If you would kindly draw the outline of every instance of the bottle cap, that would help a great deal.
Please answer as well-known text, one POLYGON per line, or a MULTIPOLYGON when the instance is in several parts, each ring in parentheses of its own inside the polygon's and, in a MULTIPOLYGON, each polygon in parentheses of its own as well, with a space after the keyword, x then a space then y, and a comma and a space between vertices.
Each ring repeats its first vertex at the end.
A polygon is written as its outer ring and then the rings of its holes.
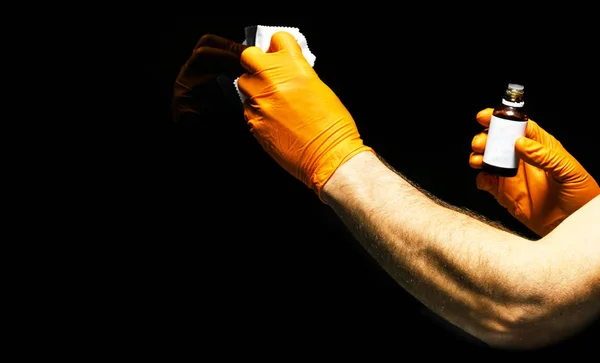
POLYGON ((518 90, 523 90, 524 88, 524 86, 519 84, 513 83, 509 83, 508 86, 510 88, 518 90))

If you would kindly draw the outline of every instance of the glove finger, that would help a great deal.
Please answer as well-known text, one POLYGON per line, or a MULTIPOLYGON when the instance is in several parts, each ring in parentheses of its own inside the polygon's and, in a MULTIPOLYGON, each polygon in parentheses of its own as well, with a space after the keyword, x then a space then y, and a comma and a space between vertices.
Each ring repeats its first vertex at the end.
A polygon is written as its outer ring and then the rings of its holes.
POLYGON ((518 156, 525 162, 535 167, 543 170, 547 172, 560 182, 567 182, 571 178, 578 177, 578 175, 574 174, 572 170, 578 170, 576 163, 572 157, 565 151, 563 153, 552 150, 544 145, 534 140, 524 137, 520 137, 515 144, 515 149, 518 156))
POLYGON ((209 47, 229 51, 238 56, 239 57, 245 48, 249 47, 248 46, 220 36, 212 34, 204 34, 199 40, 193 50, 203 47, 209 47))
POLYGON ((489 127, 491 118, 493 112, 493 108, 487 108, 478 112, 476 116, 476 119, 478 123, 485 127, 489 127))
POLYGON ((534 140, 543 145, 551 149, 558 148, 563 149, 559 142, 550 134, 542 128, 533 120, 529 119, 528 122, 525 135, 528 138, 534 140))
POLYGON ((528 122, 525 133, 525 136, 530 139, 534 140, 538 142, 541 142, 543 137, 546 133, 546 131, 542 129, 541 128, 537 123, 532 120, 528 120, 528 122))
POLYGON ((280 31, 273 34, 268 52, 268 53, 272 53, 277 52, 283 50, 287 50, 293 55, 302 55, 302 50, 295 37, 289 33, 284 31, 280 31))
POLYGON ((475 153, 480 153, 480 154, 484 153, 487 140, 487 128, 485 131, 478 134, 474 136, 471 143, 472 149, 475 153))
POLYGON ((470 155, 469 162, 470 167, 476 169, 481 169, 482 167, 483 159, 483 155, 479 153, 472 152, 470 155))
POLYGON ((249 101, 250 95, 255 95, 261 93, 262 85, 261 83, 256 81, 256 75, 247 73, 242 75, 238 78, 237 86, 239 90, 242 94, 248 98, 246 101, 249 101))
POLYGON ((254 46, 250 46, 243 51, 240 58, 240 62, 243 68, 249 72, 247 73, 255 73, 259 71, 268 65, 265 61, 264 55, 265 53, 258 47, 254 46))
POLYGON ((480 172, 476 178, 476 184, 478 189, 489 192, 491 194, 496 198, 498 193, 498 179, 499 178, 485 172, 480 172))

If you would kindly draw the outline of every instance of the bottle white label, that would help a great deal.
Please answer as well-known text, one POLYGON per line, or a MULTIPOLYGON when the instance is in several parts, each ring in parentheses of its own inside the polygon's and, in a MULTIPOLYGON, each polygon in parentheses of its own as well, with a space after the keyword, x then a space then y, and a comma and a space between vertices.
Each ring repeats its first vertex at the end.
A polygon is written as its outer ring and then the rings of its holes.
POLYGON ((504 168, 514 168, 518 167, 518 158, 515 152, 514 146, 517 139, 525 134, 527 122, 506 120, 495 116, 492 116, 488 132, 488 136, 484 153, 483 160, 486 164, 504 168))

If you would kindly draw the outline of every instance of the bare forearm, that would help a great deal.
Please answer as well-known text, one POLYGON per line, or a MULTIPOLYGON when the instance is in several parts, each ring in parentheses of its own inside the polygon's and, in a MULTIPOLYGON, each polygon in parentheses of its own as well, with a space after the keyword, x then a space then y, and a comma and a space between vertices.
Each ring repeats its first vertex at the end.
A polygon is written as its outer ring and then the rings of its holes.
POLYGON ((323 197, 370 253, 400 285, 431 309, 451 322, 474 335, 497 346, 513 344, 515 326, 526 326, 526 320, 538 323, 548 311, 549 304, 539 282, 545 278, 539 275, 545 270, 536 259, 537 242, 527 240, 458 210, 438 203, 405 180, 369 152, 358 155, 339 168, 323 189, 323 197))

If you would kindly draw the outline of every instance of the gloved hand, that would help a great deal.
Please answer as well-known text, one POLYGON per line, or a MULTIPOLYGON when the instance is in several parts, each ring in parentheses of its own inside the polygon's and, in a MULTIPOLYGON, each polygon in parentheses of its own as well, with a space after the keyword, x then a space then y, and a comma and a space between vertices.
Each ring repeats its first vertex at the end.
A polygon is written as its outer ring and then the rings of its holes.
POLYGON ((301 48, 293 36, 287 32, 279 31, 272 36, 270 46, 266 53, 257 47, 249 47, 242 53, 241 60, 242 64, 247 71, 238 81, 239 90, 248 96, 244 106, 244 114, 251 131, 266 152, 281 166, 287 171, 317 193, 323 202, 320 193, 322 188, 339 166, 357 154, 364 151, 373 151, 370 147, 364 145, 352 116, 332 90, 324 84, 302 54, 301 48))
POLYGON ((234 93, 233 80, 241 75, 244 71, 240 63, 240 55, 247 46, 213 34, 206 34, 199 39, 191 55, 181 69, 174 83, 174 90, 171 108, 173 121, 178 122, 192 121, 200 116, 208 115, 217 108, 221 106, 227 107, 223 91, 217 81, 218 75, 225 75, 229 78, 228 83, 234 93))
MULTIPOLYGON (((577 160, 567 152, 560 142, 530 119, 526 131, 526 135, 516 140, 515 149, 520 159, 517 175, 511 178, 497 177, 481 171, 476 177, 477 188, 491 193, 508 212, 540 236, 546 235, 566 218, 600 193, 599 185, 577 160)), ((470 156, 470 166, 476 169, 481 168, 487 137, 487 130, 475 136, 472 141, 472 152, 470 156)), ((475 118, 482 125, 488 128, 493 109, 488 108, 479 112, 475 118)))

